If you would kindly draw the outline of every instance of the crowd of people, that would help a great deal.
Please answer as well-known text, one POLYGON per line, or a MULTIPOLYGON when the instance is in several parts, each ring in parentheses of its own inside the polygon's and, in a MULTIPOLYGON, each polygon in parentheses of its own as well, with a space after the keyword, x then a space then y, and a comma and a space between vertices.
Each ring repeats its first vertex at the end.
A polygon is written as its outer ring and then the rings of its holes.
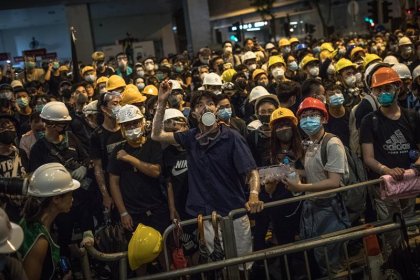
MULTIPOLYGON (((133 64, 124 52, 110 58, 100 51, 93 52, 91 62, 83 62, 77 70, 59 59, 39 65, 35 57, 25 57, 24 70, 16 75, 5 66, 0 78, 0 178, 28 178, 27 193, 20 195, 2 194, 0 198, 4 212, 0 211, 0 236, 6 241, 0 244, 0 271, 6 279, 71 279, 72 246, 76 232, 83 233, 82 245, 93 246, 95 234, 110 223, 119 225, 126 243, 135 235, 138 243, 151 242, 140 249, 128 244, 130 266, 139 276, 150 272, 150 261, 159 272, 164 270, 159 236, 174 220, 183 221, 215 213, 225 217, 233 209, 246 208, 249 213, 233 220, 238 257, 267 247, 315 237, 364 223, 387 219, 398 211, 409 217, 415 213, 415 197, 390 201, 381 199, 377 186, 367 187, 360 192, 348 192, 343 195, 331 194, 264 210, 264 203, 331 189, 385 175, 401 181, 406 170, 420 165, 420 51, 419 28, 408 29, 360 36, 316 40, 285 38, 262 45, 254 39, 246 38, 242 47, 227 40, 219 49, 201 48, 194 58, 185 53, 161 58, 152 57, 140 58, 133 64), (263 172, 275 166, 286 166, 292 172, 284 176, 262 177, 263 172), (357 177, 348 160, 353 160, 366 173, 357 177), (144 232, 155 237, 140 241, 144 232), (17 258, 9 257, 15 251, 17 258)), ((338 243, 313 251, 314 275, 324 276, 328 273, 324 255, 327 251, 332 274, 342 271, 342 244, 338 243)), ((183 228, 181 244, 190 266, 197 264, 198 246, 196 225, 183 228)), ((381 245, 385 260, 399 244, 399 234, 389 233, 381 245)), ((202 224, 207 247, 211 253, 216 247, 213 241, 216 233, 210 220, 202 224)), ((300 256, 291 256, 292 277, 297 280, 302 272, 300 256)), ((256 262, 242 267, 257 274, 261 264, 256 262)), ((95 268, 99 274, 109 268, 96 260, 95 268)))

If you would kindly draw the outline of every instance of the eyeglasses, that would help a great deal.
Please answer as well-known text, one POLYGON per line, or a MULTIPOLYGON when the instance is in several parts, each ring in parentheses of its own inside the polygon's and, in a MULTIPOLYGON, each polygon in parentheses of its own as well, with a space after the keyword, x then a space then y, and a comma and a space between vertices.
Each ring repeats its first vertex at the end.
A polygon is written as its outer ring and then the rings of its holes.
POLYGON ((372 92, 377 95, 378 94, 385 91, 386 92, 390 92, 395 93, 397 89, 397 86, 394 84, 386 84, 372 89, 372 92))

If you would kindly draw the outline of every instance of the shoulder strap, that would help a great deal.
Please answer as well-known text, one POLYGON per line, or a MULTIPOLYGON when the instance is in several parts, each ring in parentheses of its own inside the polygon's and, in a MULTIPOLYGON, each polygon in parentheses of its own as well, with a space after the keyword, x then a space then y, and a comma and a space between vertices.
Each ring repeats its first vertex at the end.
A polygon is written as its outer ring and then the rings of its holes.
POLYGON ((403 108, 401 108, 403 116, 408 123, 411 133, 413 133, 413 137, 415 137, 417 120, 419 119, 419 113, 416 111, 403 108))
POLYGON ((59 152, 57 148, 45 139, 45 138, 46 137, 42 138, 42 139, 50 151, 52 155, 58 158, 60 162, 64 165, 66 161, 64 159, 59 152))
POLYGON ((18 169, 19 164, 21 160, 19 153, 19 150, 14 146, 13 146, 15 153, 14 161, 13 162, 12 177, 17 177, 18 169))
POLYGON ((378 108, 377 104, 373 97, 371 95, 367 94, 365 97, 365 99, 369 102, 372 107, 375 112, 378 108))
POLYGON ((321 157, 322 165, 325 166, 327 162, 328 158, 327 151, 327 145, 330 139, 334 137, 337 137, 333 134, 329 133, 325 133, 325 134, 322 140, 321 145, 321 157))

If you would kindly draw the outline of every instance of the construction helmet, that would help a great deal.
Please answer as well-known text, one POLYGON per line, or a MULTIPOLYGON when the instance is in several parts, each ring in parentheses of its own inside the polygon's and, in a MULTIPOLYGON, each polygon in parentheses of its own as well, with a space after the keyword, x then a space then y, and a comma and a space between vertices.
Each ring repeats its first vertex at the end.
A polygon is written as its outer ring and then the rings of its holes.
POLYGON ((315 61, 319 62, 320 61, 316 58, 312 56, 314 55, 311 54, 309 54, 305 56, 302 60, 300 64, 300 69, 304 69, 305 66, 309 63, 315 61))
POLYGON ((255 111, 253 112, 257 112, 258 110, 259 105, 265 101, 272 101, 276 106, 276 107, 280 106, 280 103, 276 95, 272 94, 267 94, 269 95, 264 95, 257 98, 255 104, 254 109, 255 111))
POLYGON ((350 57, 352 61, 354 59, 356 54, 360 52, 363 52, 364 55, 366 52, 363 48, 359 47, 355 47, 351 50, 350 57))
POLYGON ((83 77, 87 72, 96 70, 91 66, 86 66, 82 69, 81 74, 83 77))
POLYGON ((353 63, 349 60, 345 58, 341 58, 340 61, 339 59, 335 65, 335 71, 339 73, 340 71, 345 69, 351 67, 355 69, 356 69, 357 65, 353 63))
POLYGON ((225 70, 222 74, 221 79, 222 77, 223 82, 228 83, 226 82, 230 82, 232 81, 232 77, 237 73, 234 69, 229 69, 225 70))
POLYGON ((289 43, 291 44, 295 43, 299 43, 299 39, 295 37, 293 37, 289 39, 289 43))
POLYGON ((373 73, 371 81, 371 88, 381 87, 380 86, 397 82, 402 83, 402 82, 398 74, 395 70, 390 67, 382 67, 373 73))
POLYGON ((107 82, 107 83, 106 87, 107 91, 113 91, 118 88, 121 88, 126 86, 126 84, 124 80, 121 76, 117 75, 114 75, 110 76, 107 82))
POLYGON ((101 83, 107 83, 109 79, 109 78, 105 76, 103 76, 99 77, 96 81, 96 85, 100 84, 101 83))
POLYGON ((265 45, 265 50, 268 51, 269 51, 275 48, 275 45, 272 43, 270 42, 265 45))
POLYGON ((97 106, 98 100, 95 100, 84 106, 82 110, 83 114, 88 115, 97 114, 98 112, 97 106))
POLYGON ((183 91, 182 87, 181 86, 181 85, 178 80, 169 80, 169 81, 172 85, 172 89, 170 90, 181 90, 183 91))
POLYGON ((255 86, 251 91, 248 97, 248 102, 250 103, 254 101, 258 98, 265 95, 269 95, 270 94, 264 87, 260 86, 255 86))
POLYGON ((413 80, 414 80, 420 76, 420 65, 419 65, 413 70, 412 74, 413 80))
POLYGON ((158 88, 157 90, 156 86, 153 85, 149 85, 147 86, 143 89, 142 94, 153 96, 157 96, 158 94, 158 88))
POLYGON ((412 41, 407 37, 405 36, 401 38, 398 43, 398 46, 408 45, 412 45, 412 41))
POLYGON ((213 85, 220 86, 222 85, 222 81, 221 78, 218 74, 214 73, 208 73, 204 75, 203 84, 204 85, 213 85))
POLYGON ((97 51, 93 53, 92 56, 91 55, 93 61, 104 61, 105 58, 105 54, 101 51, 97 51))
POLYGON ((392 55, 390 55, 386 56, 383 60, 383 62, 391 65, 398 64, 399 62, 397 57, 396 59, 396 57, 392 55))
POLYGON ((243 55, 242 60, 245 64, 245 61, 253 59, 256 59, 257 58, 254 52, 250 51, 248 51, 243 55))
POLYGON ((406 64, 400 63, 393 65, 392 68, 393 69, 397 72, 401 80, 402 79, 412 79, 412 76, 410 71, 406 64))
POLYGON ((333 45, 332 47, 332 43, 328 42, 324 42, 326 43, 321 44, 320 48, 320 52, 325 51, 333 52, 334 50, 333 45))
POLYGON ((290 46, 290 43, 288 39, 286 38, 281 38, 279 41, 278 46, 279 44, 279 48, 280 47, 290 46))
POLYGON ((271 114, 270 121, 270 127, 273 127, 275 123, 279 120, 284 118, 287 119, 291 120, 294 125, 297 126, 298 124, 298 120, 294 114, 290 109, 286 108, 278 108, 271 114))
POLYGON ((308 48, 308 46, 306 44, 302 43, 300 45, 299 43, 296 47, 296 51, 307 50, 308 48))
POLYGON ((136 120, 139 120, 143 118, 144 117, 139 108, 138 107, 133 105, 128 104, 123 106, 122 106, 120 110, 118 112, 116 118, 117 123, 120 124, 136 120))
POLYGON ((266 74, 266 72, 264 70, 260 69, 255 69, 252 74, 252 80, 254 80, 254 81, 262 74, 266 74))
POLYGON ((62 164, 54 162, 55 163, 49 163, 42 165, 35 170, 31 176, 29 180, 28 191, 28 195, 36 197, 49 197, 64 194, 77 189, 80 187, 79 181, 72 179, 71 175, 68 171, 62 164))
POLYGON ((60 122, 71 121, 72 119, 66 106, 63 102, 55 101, 49 101, 43 108, 40 114, 40 117, 45 120, 52 121, 60 122))
POLYGON ((363 69, 365 69, 373 62, 380 62, 383 60, 378 55, 374 54, 371 54, 369 53, 365 55, 363 62, 363 69))
POLYGON ((274 65, 279 63, 283 65, 285 68, 286 66, 286 64, 282 56, 276 55, 269 57, 268 65, 268 69, 270 69, 270 67, 274 65))
POLYGON ((152 262, 161 252, 163 248, 163 242, 161 234, 156 230, 154 228, 139 224, 136 229, 129 242, 128 247, 128 258, 130 267, 133 271, 137 269, 144 264, 152 262))
POLYGON ((328 112, 324 103, 320 100, 316 98, 310 97, 308 97, 304 99, 299 106, 297 112, 297 117, 301 117, 300 116, 304 110, 311 109, 320 110, 323 114, 325 119, 328 121, 329 115, 328 117, 328 112))
POLYGON ((182 112, 180 110, 172 108, 169 108, 165 110, 163 121, 165 122, 167 120, 175 118, 182 118, 186 119, 186 118, 182 112))
POLYGON ((136 86, 132 84, 128 84, 130 85, 127 85, 123 93, 122 92, 121 105, 132 104, 140 103, 146 101, 147 98, 143 95, 140 92, 136 86))

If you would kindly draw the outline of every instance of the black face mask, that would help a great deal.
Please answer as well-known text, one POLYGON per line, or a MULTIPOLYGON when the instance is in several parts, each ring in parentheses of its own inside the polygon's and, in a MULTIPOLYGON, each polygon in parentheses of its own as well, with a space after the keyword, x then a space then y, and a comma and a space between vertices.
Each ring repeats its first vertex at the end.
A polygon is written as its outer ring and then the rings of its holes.
POLYGON ((71 96, 71 90, 69 89, 65 89, 61 90, 61 95, 65 98, 70 98, 71 96))
POLYGON ((258 115, 258 119, 264 124, 268 124, 270 121, 270 115, 258 115))
POLYGON ((278 140, 283 143, 289 143, 292 138, 293 134, 292 128, 290 127, 286 127, 288 128, 277 129, 276 131, 276 135, 278 140))
POLYGON ((6 131, 1 133, 0 134, 0 143, 2 143, 8 145, 12 144, 15 141, 16 137, 16 131, 6 131))

